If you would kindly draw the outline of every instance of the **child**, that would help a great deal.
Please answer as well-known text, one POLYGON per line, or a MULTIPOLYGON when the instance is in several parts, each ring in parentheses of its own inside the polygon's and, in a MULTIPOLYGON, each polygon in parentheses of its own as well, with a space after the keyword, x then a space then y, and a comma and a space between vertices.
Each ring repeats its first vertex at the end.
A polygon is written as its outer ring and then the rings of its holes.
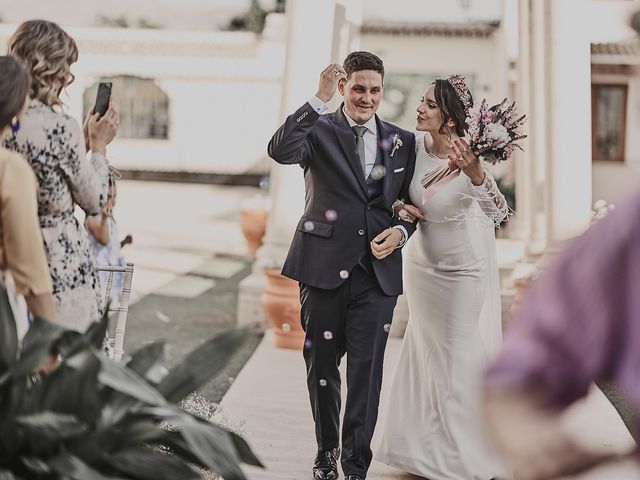
MULTIPOLYGON (((98 266, 115 266, 124 267, 126 264, 120 247, 132 243, 132 236, 128 234, 121 243, 118 239, 118 228, 112 214, 116 199, 116 187, 115 180, 120 176, 116 170, 112 168, 109 178, 109 185, 108 198, 101 214, 87 217, 85 221, 85 227, 88 232, 97 261, 98 266)), ((121 294, 124 274, 117 272, 113 274, 111 296, 112 300, 117 301, 121 294)), ((105 293, 110 272, 100 271, 99 276, 102 289, 105 293)))

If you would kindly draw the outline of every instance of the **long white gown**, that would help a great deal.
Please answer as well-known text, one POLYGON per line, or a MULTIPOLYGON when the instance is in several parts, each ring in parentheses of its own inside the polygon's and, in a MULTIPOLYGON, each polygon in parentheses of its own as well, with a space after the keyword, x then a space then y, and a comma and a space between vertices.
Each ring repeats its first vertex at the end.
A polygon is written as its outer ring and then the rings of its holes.
POLYGON ((494 227, 508 215, 508 206, 488 171, 484 185, 474 186, 464 173, 452 174, 425 190, 420 181, 424 174, 447 164, 447 160, 436 157, 427 152, 425 137, 430 144, 431 136, 418 135, 416 169, 410 189, 411 201, 426 217, 410 240, 405 266, 405 285, 409 308, 409 320, 389 398, 376 459, 407 472, 433 480, 485 480, 504 475, 504 470, 481 433, 477 408, 482 370, 501 342, 501 314, 494 227))

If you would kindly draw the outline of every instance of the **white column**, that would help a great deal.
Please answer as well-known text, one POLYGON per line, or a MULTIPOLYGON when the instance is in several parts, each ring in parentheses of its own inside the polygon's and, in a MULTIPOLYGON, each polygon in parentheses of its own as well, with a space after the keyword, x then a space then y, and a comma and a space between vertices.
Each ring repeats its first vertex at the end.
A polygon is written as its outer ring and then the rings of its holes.
POLYGON ((579 233, 588 225, 591 207, 591 157, 590 44, 588 34, 588 22, 576 21, 576 12, 589 9, 589 0, 520 0, 519 7, 520 49, 517 62, 518 76, 518 101, 524 113, 528 115, 527 127, 529 138, 523 142, 525 152, 517 156, 517 195, 520 232, 527 242, 527 252, 534 255, 542 253, 549 246, 579 233), (567 29, 567 25, 572 25, 571 33, 567 29))
MULTIPOLYGON (((320 72, 331 62, 341 62, 351 45, 352 24, 361 17, 362 0, 339 1, 335 0, 312 1, 306 0, 288 0, 286 8, 287 22, 287 49, 280 117, 282 121, 311 97, 317 90, 320 72)), ((258 251, 253 273, 240 284, 238 324, 264 323, 264 317, 260 307, 260 297, 266 281, 262 270, 266 267, 281 267, 287 253, 296 226, 304 207, 304 182, 302 170, 296 166, 282 166, 273 162, 270 175, 271 183, 272 208, 269 217, 264 244, 258 251)))
POLYGON ((586 21, 580 21, 576 13, 581 11, 588 15, 591 0, 547 0, 549 5, 550 25, 548 52, 550 67, 550 89, 547 99, 550 121, 548 126, 550 149, 548 160, 549 209, 548 236, 551 242, 561 241, 580 233, 587 227, 590 219, 592 186, 591 177, 592 170, 591 153, 591 65, 589 32, 590 24, 586 21))
POLYGON ((526 244, 526 255, 513 271, 512 280, 528 276, 535 269, 541 255, 550 255, 561 242, 580 233, 588 226, 591 208, 591 166, 590 43, 588 34, 589 22, 580 20, 578 11, 588 16, 591 0, 519 0, 519 42, 517 100, 528 117, 527 129, 529 137, 523 144, 525 151, 515 158, 517 165, 516 186, 519 222, 519 233, 526 244))

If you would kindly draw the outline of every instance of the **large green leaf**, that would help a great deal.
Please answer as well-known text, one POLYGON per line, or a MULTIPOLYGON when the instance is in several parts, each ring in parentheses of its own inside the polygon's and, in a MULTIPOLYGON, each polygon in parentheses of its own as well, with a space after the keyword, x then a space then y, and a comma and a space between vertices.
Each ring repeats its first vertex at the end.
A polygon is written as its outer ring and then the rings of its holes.
POLYGON ((167 400, 174 403, 179 401, 221 372, 232 359, 234 355, 248 340, 250 334, 248 330, 242 329, 224 333, 204 343, 186 357, 177 367, 173 368, 170 372, 158 386, 158 389, 167 400))
POLYGON ((7 369, 15 363, 17 358, 18 342, 16 325, 6 289, 0 283, 0 375, 7 371, 7 369))
POLYGON ((56 345, 57 350, 65 357, 70 357, 83 350, 88 348, 92 348, 96 350, 102 350, 103 343, 105 339, 109 321, 108 314, 108 310, 105 309, 105 313, 100 321, 94 322, 90 325, 86 332, 82 334, 74 331, 68 331, 64 333, 56 345))
POLYGON ((227 480, 247 480, 239 466, 240 458, 228 431, 221 428, 185 415, 178 419, 174 419, 175 423, 190 449, 206 465, 227 480))
POLYGON ((264 465, 260 461, 255 455, 245 440, 241 437, 233 432, 230 431, 228 432, 234 444, 241 461, 246 464, 258 467, 264 468, 264 465))
POLYGON ((101 350, 105 339, 107 334, 108 327, 109 321, 109 316, 108 304, 105 308, 104 313, 100 321, 94 322, 90 325, 86 332, 83 336, 86 341, 97 350, 101 350))
POLYGON ((127 364, 128 367, 146 380, 153 384, 159 383, 164 377, 160 378, 155 374, 160 369, 166 370, 165 377, 168 370, 164 367, 165 347, 165 342, 161 341, 152 343, 142 348, 135 353, 127 364))
POLYGON ((67 452, 62 452, 56 457, 49 461, 51 468, 66 478, 77 480, 114 480, 114 477, 104 475, 99 471, 88 465, 79 458, 67 452))
POLYGON ((191 479, 196 480, 200 480, 200 475, 178 458, 174 456, 162 453, 156 453, 138 448, 107 455, 104 460, 110 467, 120 472, 129 478, 140 480, 187 480, 191 479))
POLYGON ((127 415, 120 424, 107 429, 102 429, 96 432, 92 436, 92 441, 96 441, 100 443, 104 452, 114 452, 120 450, 135 447, 147 443, 159 442, 164 437, 165 431, 160 427, 158 422, 147 415, 127 415))
MULTIPOLYGON (((209 468, 222 476, 226 480, 244 480, 245 477, 238 465, 242 459, 241 454, 236 445, 235 435, 222 427, 202 420, 172 406, 166 407, 150 407, 143 409, 143 412, 154 416, 158 419, 163 419, 177 427, 179 434, 184 440, 184 444, 174 440, 174 444, 193 454, 199 459, 199 463, 209 468)), ((246 455, 246 451, 241 453, 250 460, 246 463, 259 466, 263 466, 254 455, 246 455)))
POLYGON ((87 425, 81 422, 74 415, 60 414, 46 411, 37 413, 32 415, 20 416, 16 418, 16 423, 18 427, 22 429, 23 433, 27 435, 36 435, 40 440, 47 441, 60 441, 78 436, 88 431, 87 425))
POLYGON ((0 386, 11 378, 22 378, 28 375, 32 372, 51 354, 53 346, 60 337, 65 331, 63 328, 48 321, 36 317, 33 321, 23 340, 20 358, 10 369, 6 370, 0 378, 0 386))
POLYGON ((101 365, 98 356, 103 354, 89 350, 86 350, 67 359, 54 371, 42 380, 44 390, 40 407, 44 411, 48 410, 62 414, 66 413, 75 416, 88 425, 93 425, 102 408, 101 387, 97 379, 101 365))
POLYGON ((0 470, 0 480, 21 480, 21 477, 16 476, 10 471, 4 470, 0 470))
POLYGON ((31 472, 37 475, 42 475, 47 474, 52 472, 51 468, 48 463, 41 459, 33 455, 20 457, 22 462, 31 472))
POLYGON ((136 373, 123 365, 103 357, 101 360, 102 366, 97 379, 104 385, 127 395, 144 403, 152 405, 163 405, 167 403, 164 397, 153 387, 136 373))
POLYGON ((22 436, 16 431, 15 424, 15 416, 21 413, 27 394, 27 382, 22 379, 22 381, 15 380, 11 380, 2 386, 2 394, 0 397, 0 466, 3 459, 11 459, 22 448, 23 442, 22 436))

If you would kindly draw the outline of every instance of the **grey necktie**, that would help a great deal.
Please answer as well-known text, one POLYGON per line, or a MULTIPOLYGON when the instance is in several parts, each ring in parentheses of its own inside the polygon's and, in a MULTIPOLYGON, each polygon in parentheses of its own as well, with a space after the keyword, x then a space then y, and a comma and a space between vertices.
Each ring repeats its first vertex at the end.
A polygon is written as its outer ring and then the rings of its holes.
POLYGON ((366 166, 365 149, 364 135, 367 131, 367 127, 357 125, 352 127, 353 130, 356 136, 356 142, 357 150, 360 161, 365 179, 367 178, 366 166))

